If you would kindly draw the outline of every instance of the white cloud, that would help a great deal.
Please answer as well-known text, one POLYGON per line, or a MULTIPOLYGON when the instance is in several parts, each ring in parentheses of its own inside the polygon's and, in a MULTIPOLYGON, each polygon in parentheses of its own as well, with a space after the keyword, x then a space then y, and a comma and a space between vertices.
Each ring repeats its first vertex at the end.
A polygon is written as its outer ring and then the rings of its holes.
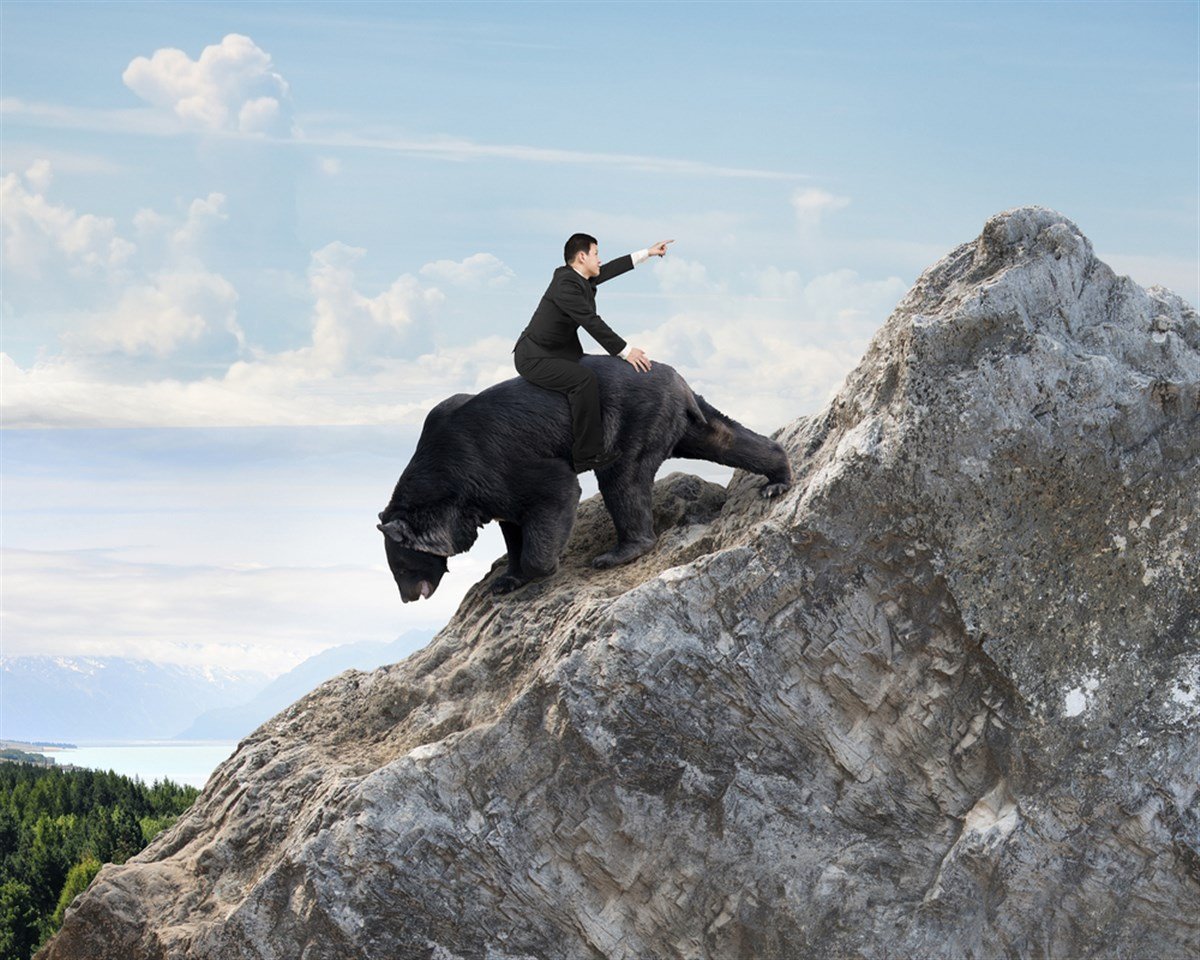
POLYGON ((219 227, 230 219, 226 210, 227 198, 223 193, 211 192, 206 197, 192 199, 182 216, 166 214, 150 208, 141 208, 134 214, 132 221, 142 255, 140 259, 145 270, 186 266, 195 271, 204 271, 205 243, 213 237, 219 227))
MULTIPOLYGON (((221 375, 188 381, 166 378, 126 384, 105 380, 83 357, 51 358, 22 369, 9 358, 4 373, 7 417, 9 424, 79 426, 419 423, 431 405, 456 392, 475 392, 513 376, 510 337, 492 337, 415 355, 407 346, 415 318, 430 322, 444 295, 405 273, 375 297, 361 293, 354 270, 365 251, 335 242, 313 253, 308 275, 313 311, 311 344, 277 353, 251 351, 221 375)), ((692 385, 726 413, 764 432, 821 407, 860 358, 872 335, 904 293, 907 285, 896 277, 871 282, 846 269, 804 280, 797 272, 768 266, 741 279, 751 287, 733 293, 727 280, 713 278, 705 264, 677 259, 666 275, 667 301, 677 301, 667 320, 625 335, 653 358, 674 365, 692 385)), ((437 265, 420 273, 456 273, 437 265)))
POLYGON ((799 224, 802 230, 815 230, 827 213, 843 208, 849 204, 849 198, 835 195, 816 188, 797 189, 793 194, 791 200, 799 224))
POLYGON ((117 350, 130 355, 149 354, 163 359, 185 343, 195 343, 206 335, 223 332, 240 346, 245 342, 236 318, 237 293, 229 282, 219 275, 201 270, 157 274, 150 284, 132 286, 125 289, 115 307, 92 315, 86 321, 64 335, 64 342, 75 352, 101 352, 117 350))
POLYGON ((205 198, 194 199, 189 206, 186 220, 175 232, 171 238, 172 245, 176 253, 188 253, 193 251, 201 238, 214 224, 229 220, 225 208, 226 197, 222 194, 213 192, 205 198))
POLYGON ((22 174, 9 173, 0 180, 0 202, 4 206, 3 239, 6 267, 28 277, 38 278, 65 268, 72 275, 82 277, 102 273, 121 267, 135 252, 135 245, 117 235, 115 222, 112 218, 76 213, 73 209, 49 202, 44 194, 54 178, 50 162, 43 159, 35 162, 22 174))
POLYGON ((457 392, 475 392, 515 375, 511 363, 511 338, 489 337, 461 347, 410 356, 381 356, 370 363, 335 374, 313 362, 311 349, 234 362, 222 376, 188 380, 165 378, 126 383, 112 380, 86 358, 57 356, 22 368, 8 355, 0 353, 5 425, 11 427, 80 427, 310 425, 420 423, 432 405, 457 392))
POLYGON ((36 321, 38 308, 48 300, 47 294, 86 296, 107 304, 60 312, 62 344, 71 355, 121 353, 131 356, 168 357, 183 345, 204 345, 231 360, 245 344, 234 310, 238 295, 227 279, 205 268, 199 255, 202 238, 214 225, 226 219, 224 195, 215 192, 191 202, 182 220, 143 208, 132 219, 138 242, 119 236, 114 219, 79 213, 50 201, 45 195, 53 181, 52 165, 42 158, 22 175, 10 174, 3 179, 5 264, 16 269, 6 279, 9 304, 22 303, 19 319, 36 321))
POLYGON ((281 116, 280 102, 272 97, 258 97, 244 103, 239 110, 237 128, 243 132, 264 132, 273 130, 278 128, 281 116))
POLYGON ((520 144, 481 143, 459 136, 434 136, 422 138, 370 135, 341 131, 330 131, 326 133, 305 135, 303 142, 312 146, 346 149, 384 150, 403 154, 455 161, 495 159, 550 165, 582 165, 671 175, 781 181, 785 182, 807 179, 808 174, 743 167, 727 167, 696 160, 636 154, 584 151, 520 144))
POLYGON ((270 352, 247 342, 237 315, 238 291, 223 277, 205 267, 201 242, 206 232, 228 219, 223 194, 211 193, 190 203, 182 220, 144 207, 132 219, 140 247, 161 260, 129 275, 108 306, 62 313, 64 352, 21 363, 3 356, 5 420, 9 426, 94 426, 396 423, 419 417, 450 390, 476 390, 513 374, 508 338, 489 338, 452 351, 413 350, 414 339, 428 343, 432 320, 446 296, 423 276, 462 286, 503 284, 513 272, 492 254, 480 253, 460 261, 441 261, 395 278, 386 288, 373 294, 362 291, 356 270, 366 251, 336 241, 312 252, 304 290, 312 301, 309 343, 270 352), (223 374, 180 378, 199 361, 227 364, 223 374), (121 355, 140 360, 137 364, 114 362, 121 355))
POLYGON ((273 70, 270 56, 246 36, 230 33, 218 44, 206 46, 197 60, 192 60, 184 51, 173 48, 160 48, 150 57, 135 57, 122 74, 123 81, 136 94, 156 106, 168 109, 187 124, 206 130, 258 134, 287 135, 290 127, 288 85, 281 75, 273 70))
POLYGON ((441 260, 426 264, 419 271, 422 276, 438 281, 458 286, 474 287, 481 286, 496 287, 506 285, 516 274, 498 258, 489 253, 479 253, 468 257, 461 261, 441 260))
POLYGON ((25 180, 33 191, 44 194, 50 185, 52 178, 52 169, 49 160, 39 159, 33 162, 25 172, 25 180))
POLYGON ((27 100, 15 97, 2 97, 0 101, 0 115, 19 119, 24 123, 50 128, 152 136, 175 136, 186 132, 191 128, 176 116, 151 107, 111 109, 82 108, 27 100))
POLYGON ((396 623, 399 603, 380 547, 376 565, 326 567, 176 564, 128 562, 105 551, 4 551, 6 656, 36 655, 48 651, 60 656, 122 656, 196 665, 226 665, 278 674, 334 643, 390 639, 388 625, 396 623))
MULTIPOLYGON (((144 208, 133 218, 141 248, 164 251, 162 262, 123 286, 111 306, 75 316, 65 340, 69 352, 21 365, 5 357, 4 404, 9 425, 87 426, 414 423, 435 403, 456 391, 474 392, 513 376, 510 337, 491 337, 451 348, 430 349, 429 334, 446 298, 441 288, 478 289, 506 284, 514 274, 498 257, 482 251, 458 261, 440 260, 396 277, 383 290, 365 292, 359 275, 366 250, 335 241, 311 253, 306 293, 311 303, 309 342, 271 351, 245 342, 236 312, 238 291, 203 264, 203 237, 228 219, 223 194, 194 199, 182 219, 144 208), (228 364, 223 373, 181 380, 178 365, 155 368, 156 361, 199 357, 228 364), (115 353, 143 359, 140 366, 123 368, 100 362, 115 353)), ((714 390, 713 402, 749 424, 766 431, 820 406, 857 361, 873 333, 906 288, 897 278, 869 283, 847 269, 810 278, 772 265, 728 279, 699 261, 674 255, 652 262, 663 300, 674 304, 667 321, 654 323, 630 339, 657 359, 675 365, 699 391, 714 390)), ((816 210, 836 208, 836 199, 817 200, 804 201, 816 210)), ((44 183, 41 167, 30 178, 44 183)))
MULTIPOLYGON (((723 166, 695 160, 647 155, 583 151, 518 144, 481 143, 464 137, 431 135, 423 137, 382 136, 337 130, 303 136, 294 124, 286 131, 290 100, 285 97, 270 97, 280 101, 281 117, 276 130, 262 131, 301 146, 345 150, 384 151, 451 162, 492 159, 562 166, 587 166, 680 176, 793 182, 810 178, 809 174, 780 170, 723 166)), ((201 119, 184 120, 171 99, 161 105, 173 108, 170 115, 158 110, 96 110, 6 97, 0 99, 0 114, 21 118, 23 122, 50 127, 155 136, 176 136, 189 130, 202 129, 218 135, 236 136, 243 133, 233 121, 218 127, 206 127, 201 119)), ((200 110, 201 115, 231 116, 227 107, 224 111, 200 110)), ((237 104, 239 118, 242 104, 250 99, 237 104)))
POLYGON ((403 350, 404 336, 415 315, 421 315, 441 302, 445 296, 436 288, 422 286, 417 278, 409 274, 400 275, 386 290, 372 298, 357 291, 352 266, 367 251, 335 241, 312 253, 308 277, 314 304, 312 345, 284 355, 284 361, 299 363, 316 376, 327 376, 344 370, 351 364, 368 363, 394 355, 403 350))
POLYGON ((653 271, 664 293, 683 296, 724 292, 726 284, 714 282, 710 277, 706 266, 696 261, 669 255, 655 260, 653 271))
MULTIPOLYGON (((4 146, 4 161, 8 170, 26 170, 38 163, 48 163, 54 172, 86 175, 90 177, 105 177, 118 174, 127 175, 131 172, 129 167, 108 157, 72 150, 50 148, 43 144, 38 145, 6 142, 4 146)), ((35 191, 45 193, 45 187, 37 187, 35 191)), ((12 134, 6 134, 6 138, 11 138, 12 134)))
POLYGON ((339 175, 341 171, 341 159, 334 157, 319 157, 317 160, 318 169, 324 174, 331 177, 339 175))
POLYGON ((802 289, 802 280, 798 271, 792 270, 785 270, 773 265, 751 274, 760 293, 764 298, 773 299, 787 299, 797 297, 802 289))
MULTIPOLYGON (((629 336, 630 342, 644 348, 652 358, 674 365, 694 389, 728 415, 761 432, 769 432, 800 415, 815 413, 831 398, 847 373, 858 363, 870 339, 906 291, 906 284, 898 278, 866 282, 852 270, 840 270, 804 280, 794 271, 768 266, 750 276, 757 290, 750 294, 721 293, 699 300, 680 299, 680 308, 664 323, 629 336)), ((687 269, 699 275, 695 263, 687 269)))

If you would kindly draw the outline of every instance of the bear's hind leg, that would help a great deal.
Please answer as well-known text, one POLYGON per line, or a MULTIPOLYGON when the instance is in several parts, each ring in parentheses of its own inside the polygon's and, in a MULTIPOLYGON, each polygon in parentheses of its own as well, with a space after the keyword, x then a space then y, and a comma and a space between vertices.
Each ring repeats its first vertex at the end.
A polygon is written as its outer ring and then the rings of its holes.
POLYGON ((627 563, 649 552, 657 544, 653 529, 652 502, 653 478, 659 464, 623 458, 610 467, 596 472, 600 491, 617 532, 618 542, 614 548, 594 558, 593 566, 604 569, 627 563))

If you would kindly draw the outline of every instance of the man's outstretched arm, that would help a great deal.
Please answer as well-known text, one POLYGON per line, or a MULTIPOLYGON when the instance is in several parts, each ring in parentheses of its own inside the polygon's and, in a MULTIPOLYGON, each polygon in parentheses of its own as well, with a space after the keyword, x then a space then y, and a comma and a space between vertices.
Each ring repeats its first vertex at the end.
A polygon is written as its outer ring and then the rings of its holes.
POLYGON ((600 272, 593 282, 598 284, 627 272, 646 260, 651 256, 665 257, 667 245, 676 241, 673 240, 659 242, 650 247, 622 257, 610 262, 602 264, 600 272))
MULTIPOLYGON (((659 241, 650 247, 621 258, 614 262, 610 271, 606 275, 605 270, 611 265, 607 264, 601 265, 601 271, 595 282, 598 283, 624 273, 653 256, 665 257, 667 246, 675 240, 659 241)), ((641 372, 648 372, 652 365, 648 356, 639 348, 626 344, 616 355, 626 360, 641 372)))
POLYGON ((637 262, 635 258, 637 254, 632 255, 626 255, 602 264, 599 273, 592 281, 596 284, 600 284, 633 269, 637 262))

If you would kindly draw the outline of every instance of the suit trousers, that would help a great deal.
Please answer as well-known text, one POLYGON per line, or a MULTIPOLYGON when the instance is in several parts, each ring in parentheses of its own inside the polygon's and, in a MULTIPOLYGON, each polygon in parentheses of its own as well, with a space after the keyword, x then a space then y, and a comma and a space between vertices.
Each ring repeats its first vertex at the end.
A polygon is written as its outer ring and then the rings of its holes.
POLYGON ((587 460, 593 459, 604 451, 599 391, 595 375, 580 363, 565 359, 524 356, 519 345, 514 358, 517 371, 522 377, 539 386, 565 394, 568 400, 572 423, 573 440, 572 459, 576 466, 587 460))

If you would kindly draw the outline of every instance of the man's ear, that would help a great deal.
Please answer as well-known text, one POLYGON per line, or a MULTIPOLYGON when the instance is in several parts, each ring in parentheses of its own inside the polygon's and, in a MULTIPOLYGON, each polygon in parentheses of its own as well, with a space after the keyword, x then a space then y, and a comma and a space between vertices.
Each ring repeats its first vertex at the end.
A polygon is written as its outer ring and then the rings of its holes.
POLYGON ((404 520, 398 518, 387 522, 377 524, 377 528, 391 539, 403 545, 411 544, 413 539, 411 530, 408 525, 404 520))

